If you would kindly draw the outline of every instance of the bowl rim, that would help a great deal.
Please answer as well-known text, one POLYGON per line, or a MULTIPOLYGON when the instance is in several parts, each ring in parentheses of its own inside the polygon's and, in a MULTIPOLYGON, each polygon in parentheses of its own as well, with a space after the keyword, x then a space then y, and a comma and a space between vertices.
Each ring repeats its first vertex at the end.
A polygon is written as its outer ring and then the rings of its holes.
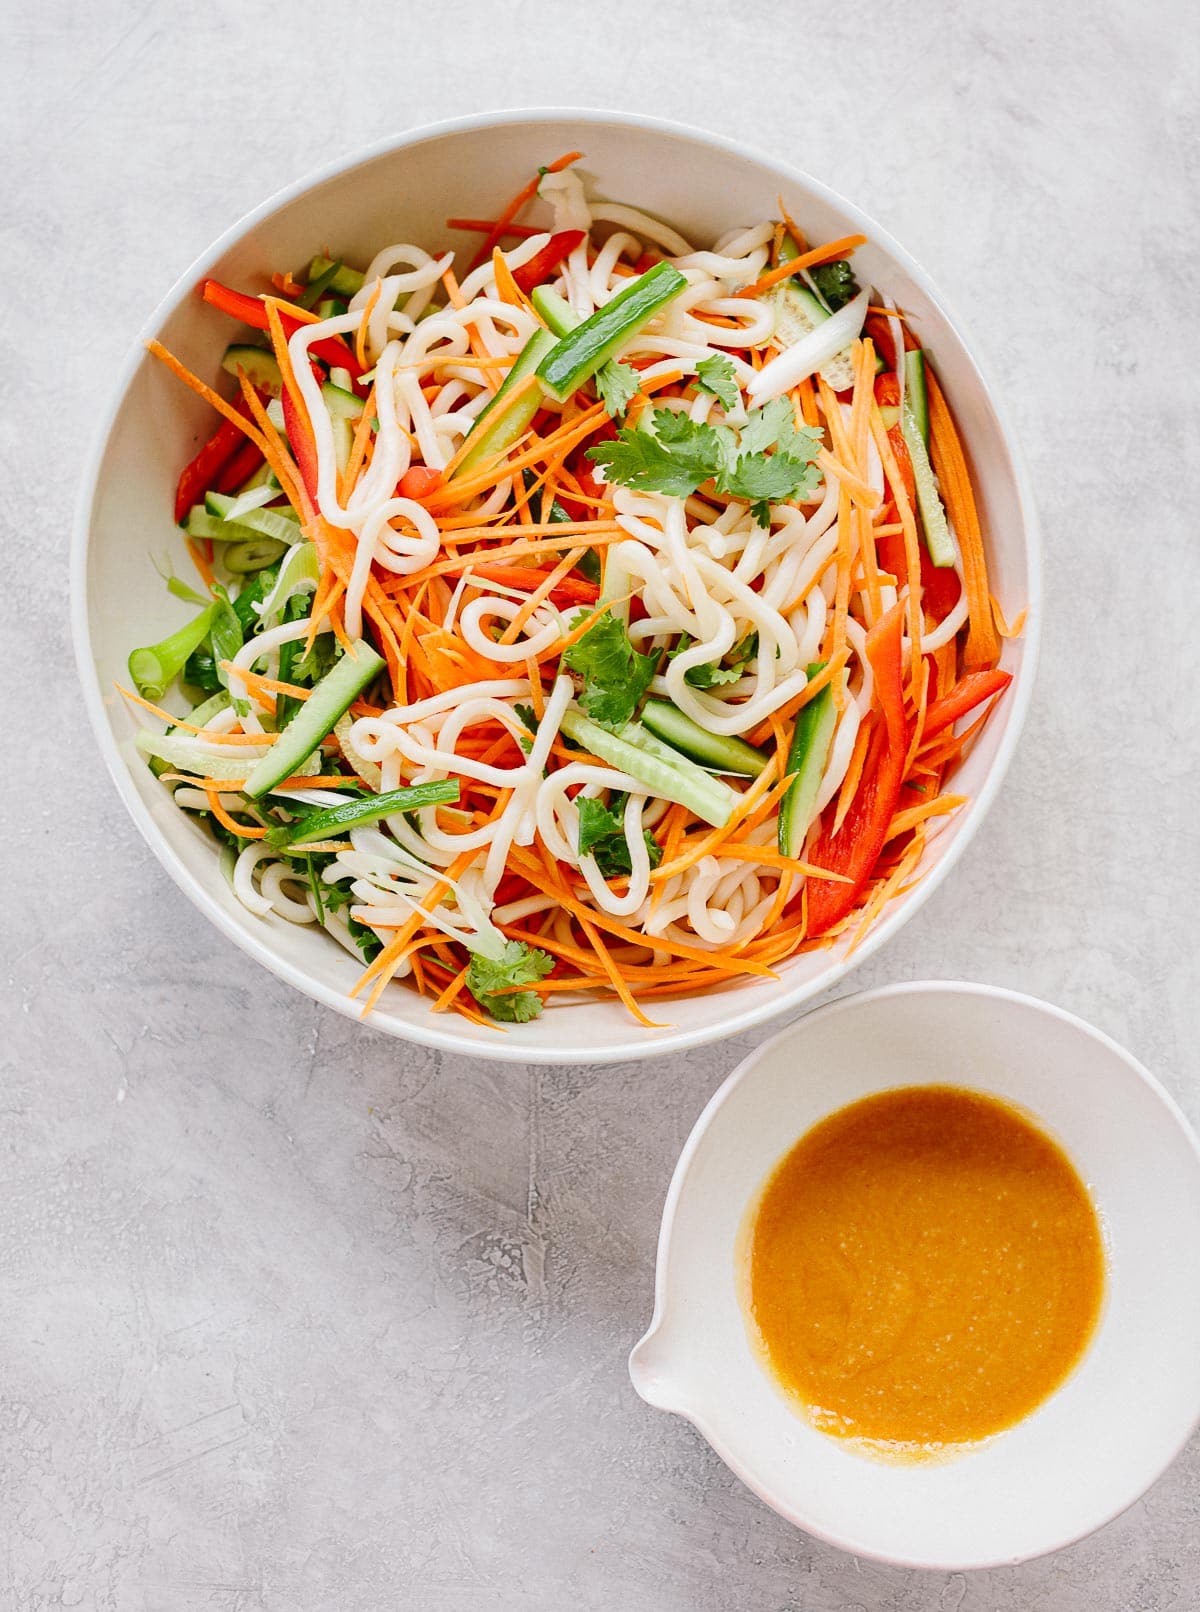
MULTIPOLYGON (((1138 1078, 1163 1107, 1189 1145, 1195 1170, 1200 1175, 1200 1137, 1174 1096, 1140 1060, 1107 1033, 1072 1012, 1026 992, 976 981, 930 979, 893 983, 842 996, 807 1013, 772 1035, 746 1056, 713 1093, 691 1129, 674 1168, 664 1204, 655 1256, 654 1306, 650 1322, 628 1357, 630 1379, 640 1398, 636 1357, 641 1346, 650 1344, 666 1317, 668 1268, 675 1223, 690 1170, 704 1138, 727 1100, 785 1040, 824 1020, 837 1017, 871 1003, 899 997, 943 994, 1010 1003, 1057 1020, 1116 1056, 1128 1073, 1138 1078)), ((843 1551, 890 1565, 932 1571, 972 1571, 1007 1566, 1049 1555, 1094 1534, 1127 1511, 1165 1474, 1200 1426, 1200 1384, 1193 1395, 1193 1412, 1154 1474, 1085 1527, 1073 1529, 1027 1555, 1004 1554, 977 1558, 932 1560, 884 1553, 862 1538, 816 1525, 770 1491, 706 1424, 704 1416, 683 1405, 655 1405, 690 1422, 739 1480, 769 1507, 801 1530, 843 1551)))
POLYGON ((716 1042, 800 1008, 868 959, 915 915, 953 869, 987 815, 1004 780, 1024 726, 1036 678, 1042 621, 1043 565, 1039 523, 1026 463, 1012 421, 973 339, 930 276, 896 240, 860 207, 805 171, 732 138, 677 121, 603 108, 546 107, 497 109, 428 123, 372 142, 281 187, 233 223, 188 265, 138 329, 117 375, 87 452, 74 511, 70 549, 70 628, 85 707, 108 772, 138 830, 161 865, 197 909, 244 953, 310 998, 380 1032, 446 1052, 522 1064, 607 1064, 655 1058, 716 1042), (312 189, 375 159, 445 136, 507 126, 569 121, 585 125, 615 125, 700 143, 735 156, 800 187, 845 214, 922 288, 947 324, 977 376, 997 423, 1012 470, 1018 518, 1025 542, 1027 599, 1021 664, 1008 705, 1008 721, 992 764, 950 845, 901 906, 876 924, 851 955, 838 957, 821 974, 797 988, 769 991, 716 1024, 694 1028, 668 1027, 652 1038, 643 1031, 600 1049, 496 1038, 497 1046, 484 1047, 443 1026, 431 1013, 407 1023, 381 1013, 363 1021, 359 1003, 278 954, 271 944, 241 926, 172 851, 134 785, 109 723, 92 649, 87 603, 92 518, 108 443, 149 341, 211 268, 245 233, 312 189))

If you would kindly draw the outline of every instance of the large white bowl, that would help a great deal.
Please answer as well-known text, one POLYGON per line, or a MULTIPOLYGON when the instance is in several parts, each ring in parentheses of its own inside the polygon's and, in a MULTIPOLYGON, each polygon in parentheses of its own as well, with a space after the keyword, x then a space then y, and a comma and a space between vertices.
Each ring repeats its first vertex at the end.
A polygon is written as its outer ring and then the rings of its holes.
POLYGON ((654 1320, 629 1360, 634 1386, 648 1403, 687 1417, 747 1486, 792 1522, 846 1550, 904 1565, 952 1570, 1012 1563, 1053 1550, 1091 1532, 1134 1502, 1177 1455, 1200 1417, 1200 1270, 1193 1254, 1200 1234, 1200 1149, 1180 1109, 1147 1071, 1111 1040, 1069 1014, 1026 996, 982 985, 932 982, 894 986, 837 1001, 792 1025, 757 1049, 724 1083, 698 1120, 675 1169, 661 1223, 654 1320), (739 1295, 742 1220, 765 1179, 798 1139, 828 1114, 883 1089, 934 1082, 990 1093, 1026 1109, 1059 1141, 1088 1185, 1101 1218, 1109 1266, 1105 1302, 1096 1334, 1070 1378, 1038 1409, 1009 1431, 944 1465, 890 1465, 863 1456, 808 1424, 774 1383, 749 1337, 739 1295))
POLYGON ((192 294, 202 276, 254 286, 273 270, 298 264, 326 246, 350 261, 367 261, 382 244, 400 240, 463 246, 444 229, 446 215, 487 216, 545 160, 574 147, 587 153, 581 167, 601 193, 658 213, 703 243, 736 224, 776 215, 779 195, 815 241, 860 231, 870 238, 856 259, 864 275, 895 295, 933 355, 970 451, 988 537, 993 588, 1009 616, 1028 607, 1025 635, 1004 647, 1003 663, 1016 680, 956 780, 971 800, 927 852, 921 883, 892 907, 849 962, 838 949, 797 958, 784 967, 780 982, 753 980, 664 1005, 671 1027, 648 1032, 631 1024, 618 1004, 596 1003, 552 1006, 540 1021, 500 1033, 449 1015, 433 1016, 424 1000, 400 984, 387 992, 371 1023, 382 1030, 442 1048, 520 1062, 611 1061, 646 1057, 717 1039, 798 1007, 881 946, 934 890, 958 858, 994 797, 1012 753, 1030 696, 1040 619, 1040 566, 1035 514, 1013 435, 964 338, 922 269, 861 211, 805 175, 721 138, 660 121, 613 113, 552 110, 481 115, 410 132, 336 164, 278 194, 233 227, 189 269, 151 316, 121 374, 84 482, 73 541, 73 628, 87 707, 116 786, 151 849, 199 909, 249 955, 314 998, 352 1016, 361 1010, 346 994, 360 969, 326 934, 250 914, 231 896, 205 832, 174 804, 134 751, 136 722, 114 691, 132 645, 154 641, 183 620, 189 608, 167 594, 153 560, 180 541, 172 526, 173 490, 181 467, 213 425, 210 411, 143 351, 153 335, 214 384, 233 326, 192 294))

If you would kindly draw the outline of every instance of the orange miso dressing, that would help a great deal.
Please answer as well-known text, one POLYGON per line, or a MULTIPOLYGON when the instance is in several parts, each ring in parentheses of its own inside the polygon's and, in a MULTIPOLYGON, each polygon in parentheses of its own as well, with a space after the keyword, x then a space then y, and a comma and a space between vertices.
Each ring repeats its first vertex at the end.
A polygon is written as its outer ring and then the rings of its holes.
POLYGON ((781 1387, 802 1405, 811 1424, 887 1458, 926 1459, 999 1433, 1029 1414, 1063 1382, 1082 1355, 1096 1326, 1104 1293, 1105 1259, 1100 1226, 1088 1192, 1063 1150, 1016 1108, 974 1091, 935 1085, 884 1091, 833 1113, 802 1137, 768 1179, 748 1224, 747 1301, 755 1341, 781 1387))

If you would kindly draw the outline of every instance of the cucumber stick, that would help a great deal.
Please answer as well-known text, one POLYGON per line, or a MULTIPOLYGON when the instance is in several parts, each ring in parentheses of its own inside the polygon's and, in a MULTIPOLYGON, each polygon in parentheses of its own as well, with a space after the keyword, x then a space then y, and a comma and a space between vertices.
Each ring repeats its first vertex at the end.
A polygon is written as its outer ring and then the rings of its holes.
POLYGON ((913 463, 913 479, 916 483, 916 504, 921 512, 921 526, 932 563, 936 566, 952 566, 955 561, 955 549, 937 488, 925 438, 921 431, 921 420, 911 404, 905 387, 905 400, 900 411, 900 425, 909 457, 913 463))
POLYGON ((336 268, 336 272, 324 283, 323 292, 342 298, 351 298, 362 288, 364 281, 363 273, 343 264, 335 265, 334 261, 322 256, 316 256, 310 262, 307 273, 307 279, 310 286, 336 268))
POLYGON ((593 314, 575 326, 552 347, 536 371, 547 391, 563 403, 635 334, 688 287, 686 277, 670 263, 661 262, 636 279, 593 314))
POLYGON ((366 798, 353 799, 336 806, 310 813, 290 825, 270 830, 265 838, 273 849, 300 847, 343 834, 350 828, 370 825, 387 816, 432 806, 449 804, 459 799, 460 787, 458 780, 446 780, 399 788, 366 798))
POLYGON ((769 761, 767 755, 738 738, 711 734, 669 701, 652 698, 645 703, 640 719, 645 728, 675 750, 701 765, 734 775, 754 777, 760 774, 769 761))
POLYGON ((580 317, 563 297, 546 285, 540 285, 531 292, 531 299, 534 309, 554 335, 559 338, 565 337, 580 324, 580 317))
POLYGON ((738 794, 721 780, 702 770, 680 754, 666 761, 660 753, 653 753, 645 743, 649 736, 635 724, 625 724, 619 735, 593 721, 575 706, 569 706, 562 719, 562 731, 593 754, 643 783, 649 792, 687 807, 704 821, 715 827, 722 827, 729 819, 739 798, 738 794))
POLYGON ((246 780, 244 792, 250 799, 259 799, 306 762, 351 704, 384 667, 384 661, 364 640, 354 640, 349 649, 314 687, 310 696, 283 730, 266 755, 256 762, 246 780))
POLYGON ((272 398, 279 398, 282 388, 282 375, 277 361, 273 353, 265 348, 249 344, 233 344, 226 348, 221 360, 221 368, 235 377, 242 371, 253 386, 260 392, 272 398))
MULTIPOLYGON (((267 509, 245 510, 237 521, 235 526, 246 529, 240 534, 233 532, 235 522, 230 523, 231 530, 229 535, 257 535, 276 539, 289 545, 296 543, 300 536, 298 523, 295 518, 280 511, 267 509)), ((235 503, 233 496, 210 491, 205 498, 205 509, 208 515, 223 520, 235 503)))
POLYGON ((929 419, 924 350, 920 349, 907 350, 904 356, 905 380, 905 406, 910 408, 923 441, 928 445, 929 435, 929 419))
MULTIPOLYGON (((282 391, 282 376, 278 362, 271 351, 251 344, 234 344, 225 349, 220 366, 228 373, 235 376, 241 371, 258 391, 272 399, 279 399, 282 391)), ((322 385, 322 398, 332 419, 354 420, 362 415, 364 401, 346 387, 329 381, 322 385)), ((339 376, 345 376, 345 371, 338 371, 339 376)))
POLYGON ((500 388, 477 418, 468 438, 469 446, 452 475, 451 480, 468 474, 486 459, 505 451, 523 434, 543 403, 540 387, 532 386, 514 406, 500 407, 522 379, 537 370, 543 359, 555 346, 554 338, 546 331, 538 329, 531 337, 513 364, 500 388), (498 415, 489 426, 488 421, 494 414, 498 415))
MULTIPOLYGON (((802 708, 797 717, 787 763, 787 773, 794 775, 781 803, 778 822, 778 848, 783 856, 799 857, 814 814, 817 796, 831 746, 837 718, 832 688, 828 684, 802 708)), ((824 667, 822 662, 807 668, 810 679, 824 667)))

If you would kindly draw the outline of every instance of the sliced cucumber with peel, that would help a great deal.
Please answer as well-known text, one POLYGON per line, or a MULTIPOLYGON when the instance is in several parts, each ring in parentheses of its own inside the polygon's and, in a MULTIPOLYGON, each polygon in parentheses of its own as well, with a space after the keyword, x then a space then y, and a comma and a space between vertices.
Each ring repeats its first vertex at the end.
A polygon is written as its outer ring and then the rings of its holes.
POLYGON ((488 421, 520 382, 528 375, 535 372, 545 357, 556 345, 553 337, 545 330, 535 331, 514 362, 499 390, 477 418, 468 436, 469 447, 452 473, 451 480, 469 474, 487 459, 506 451, 527 429, 543 402, 540 388, 533 385, 519 402, 508 408, 489 426, 488 421))
POLYGON ((768 763, 768 756, 740 738, 711 734, 668 700, 652 698, 645 703, 640 719, 644 727, 675 750, 695 762, 720 772, 752 777, 758 776, 768 763))
MULTIPOLYGON (((245 510, 236 524, 246 529, 248 533, 276 539, 290 546, 299 540, 298 522, 294 516, 286 514, 281 510, 263 509, 245 510)), ((209 491, 205 497, 205 510, 211 516, 222 520, 235 503, 233 496, 209 491)))
POLYGON ((295 774, 310 757, 357 697, 378 675, 385 665, 383 658, 363 640, 358 639, 315 686, 310 695, 264 756, 255 763, 245 782, 244 792, 250 799, 259 799, 286 778, 295 774))
MULTIPOLYGON (((798 858, 814 815, 817 797, 836 727, 837 716, 832 687, 827 685, 802 707, 796 719, 786 771, 794 777, 780 804, 778 824, 778 848, 783 856, 798 858)), ((823 662, 808 667, 809 681, 823 669, 823 662)))

